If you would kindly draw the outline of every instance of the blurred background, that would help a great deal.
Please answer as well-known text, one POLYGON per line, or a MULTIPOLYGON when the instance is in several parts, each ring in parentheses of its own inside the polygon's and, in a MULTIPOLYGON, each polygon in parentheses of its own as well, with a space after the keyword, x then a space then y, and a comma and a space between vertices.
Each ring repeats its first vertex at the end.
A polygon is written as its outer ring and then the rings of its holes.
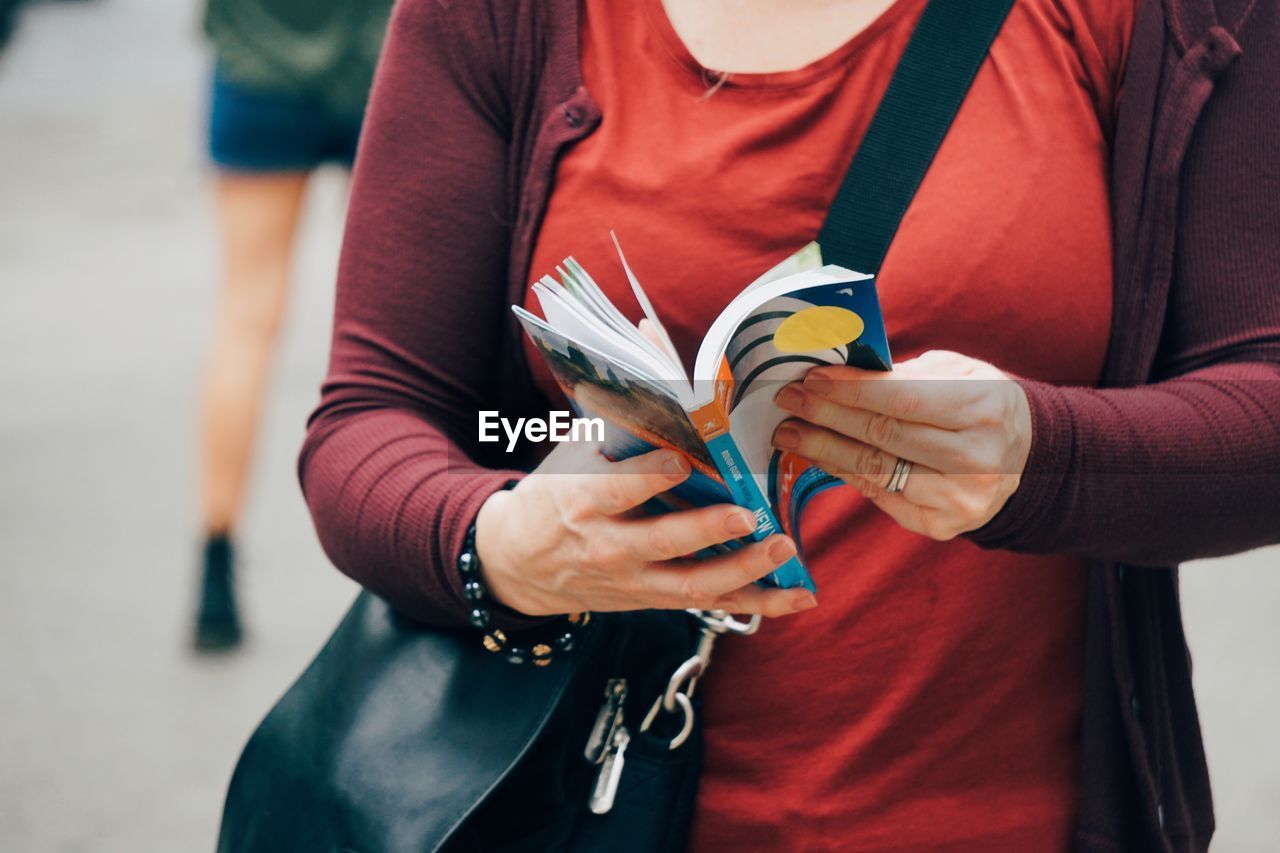
MULTIPOLYGON (((290 310, 274 372, 239 542, 241 594, 249 635, 235 654, 198 657, 188 651, 197 580, 196 419, 202 360, 209 342, 219 265, 204 129, 211 58, 200 34, 198 0, 39 0, 18 8, 11 43, 0 55, 0 851, 189 851, 213 849, 224 790, 240 748, 255 724, 321 645, 356 590, 322 557, 293 476, 294 459, 323 374, 347 180, 342 170, 321 170, 307 192, 290 310)), ((1219 815, 1218 851, 1280 850, 1280 618, 1280 549, 1188 565, 1183 575, 1184 601, 1219 815)))

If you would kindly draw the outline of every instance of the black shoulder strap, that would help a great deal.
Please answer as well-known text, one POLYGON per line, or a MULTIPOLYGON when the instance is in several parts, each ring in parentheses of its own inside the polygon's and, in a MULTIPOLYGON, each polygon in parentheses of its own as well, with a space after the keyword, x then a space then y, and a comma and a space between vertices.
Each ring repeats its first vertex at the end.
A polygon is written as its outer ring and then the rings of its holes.
POLYGON ((877 274, 901 220, 1013 4, 1013 0, 930 0, 917 24, 839 190, 818 237, 825 261, 863 273, 877 274))

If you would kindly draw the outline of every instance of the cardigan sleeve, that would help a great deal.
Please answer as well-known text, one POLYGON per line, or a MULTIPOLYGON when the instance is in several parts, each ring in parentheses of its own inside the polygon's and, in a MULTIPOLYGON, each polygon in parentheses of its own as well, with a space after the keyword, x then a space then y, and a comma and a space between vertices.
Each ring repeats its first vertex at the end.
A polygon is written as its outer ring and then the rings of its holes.
POLYGON ((406 0, 397 4, 372 93, 356 165, 339 272, 330 364, 319 405, 311 417, 299 461, 299 478, 323 548, 338 568, 412 617, 437 624, 463 624, 467 613, 455 564, 465 532, 486 498, 521 472, 485 468, 473 461, 467 442, 476 435, 476 413, 498 386, 496 357, 507 318, 509 111, 492 21, 485 13, 431 0, 406 0))
POLYGON ((1280 121, 1273 106, 1280 102, 1280 55, 1269 47, 1280 34, 1275 4, 1260 4, 1249 31, 1240 35, 1243 53, 1221 79, 1195 130, 1183 165, 1173 278, 1153 385, 1120 389, 1072 388, 1022 382, 1032 408, 1033 444, 1022 483, 998 516, 968 537, 982 546, 1037 552, 1062 552, 1138 565, 1169 565, 1190 559, 1237 552, 1280 541, 1280 238, 1280 121))

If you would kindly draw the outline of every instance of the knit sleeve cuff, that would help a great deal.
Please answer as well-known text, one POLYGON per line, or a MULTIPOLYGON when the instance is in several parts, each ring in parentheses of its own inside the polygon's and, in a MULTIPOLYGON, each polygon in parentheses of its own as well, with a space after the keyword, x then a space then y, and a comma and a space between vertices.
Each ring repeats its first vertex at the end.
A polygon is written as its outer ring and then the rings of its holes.
POLYGON ((1027 396, 1031 418, 1031 443, 1027 460, 1018 487, 998 513, 984 526, 965 534, 966 538, 984 548, 1004 548, 1014 550, 1035 550, 1029 544, 1037 540, 1056 519, 1055 503, 1066 479, 1074 443, 1074 423, 1063 390, 1046 383, 1022 379, 1016 379, 1027 396))

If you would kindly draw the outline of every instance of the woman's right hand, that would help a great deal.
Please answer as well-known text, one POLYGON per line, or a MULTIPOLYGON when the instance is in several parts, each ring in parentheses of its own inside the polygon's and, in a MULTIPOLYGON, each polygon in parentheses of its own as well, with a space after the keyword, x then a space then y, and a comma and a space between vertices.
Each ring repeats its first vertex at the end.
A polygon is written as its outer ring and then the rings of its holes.
POLYGON ((805 589, 769 589, 753 584, 797 553, 792 539, 780 534, 704 560, 688 556, 708 547, 748 535, 756 526, 754 515, 741 507, 723 504, 654 516, 636 512, 643 503, 684 481, 690 474, 689 462, 674 451, 658 450, 620 462, 610 462, 588 445, 564 443, 551 453, 535 471, 511 490, 498 491, 483 504, 476 521, 476 544, 489 594, 498 602, 530 616, 647 609, 721 609, 733 613, 778 616, 814 607, 817 599, 805 589))

